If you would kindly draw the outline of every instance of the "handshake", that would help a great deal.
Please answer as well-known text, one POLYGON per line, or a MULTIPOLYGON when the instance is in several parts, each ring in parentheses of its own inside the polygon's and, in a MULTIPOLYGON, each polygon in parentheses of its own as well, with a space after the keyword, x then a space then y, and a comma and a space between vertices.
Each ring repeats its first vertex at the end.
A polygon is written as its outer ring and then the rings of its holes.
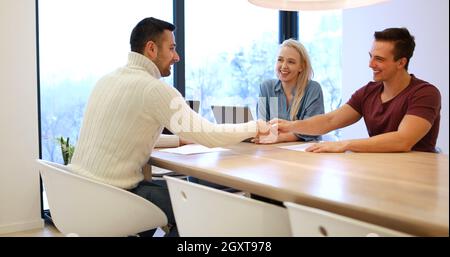
POLYGON ((282 141, 280 137, 279 138, 280 133, 286 132, 290 131, 288 127, 288 126, 290 122, 285 120, 278 119, 274 119, 269 122, 266 122, 262 120, 257 120, 257 125, 258 129, 256 137, 252 139, 253 144, 254 143, 261 144, 272 144, 277 143, 282 141))

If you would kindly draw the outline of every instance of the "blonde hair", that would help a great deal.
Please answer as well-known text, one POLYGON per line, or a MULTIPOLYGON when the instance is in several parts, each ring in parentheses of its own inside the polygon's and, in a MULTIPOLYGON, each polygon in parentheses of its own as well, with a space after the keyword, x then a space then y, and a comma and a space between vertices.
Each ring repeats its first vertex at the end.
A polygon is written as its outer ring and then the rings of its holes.
POLYGON ((280 46, 280 48, 285 47, 289 47, 295 49, 299 53, 300 57, 300 63, 303 71, 299 73, 297 80, 296 87, 296 92, 293 101, 291 105, 290 116, 291 120, 296 120, 296 116, 299 109, 301 101, 304 95, 305 89, 308 83, 313 77, 313 71, 310 59, 305 47, 298 41, 294 39, 286 39, 280 46))

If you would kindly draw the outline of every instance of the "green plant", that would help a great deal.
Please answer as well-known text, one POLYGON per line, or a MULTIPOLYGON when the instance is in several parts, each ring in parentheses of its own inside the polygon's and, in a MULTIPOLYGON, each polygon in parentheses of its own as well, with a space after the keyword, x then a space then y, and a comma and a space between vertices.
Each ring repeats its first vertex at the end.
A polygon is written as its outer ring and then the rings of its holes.
POLYGON ((60 138, 57 138, 58 143, 60 144, 62 156, 63 157, 64 165, 66 165, 70 163, 75 149, 75 146, 70 144, 69 142, 70 138, 68 136, 65 140, 63 137, 58 137, 60 138))

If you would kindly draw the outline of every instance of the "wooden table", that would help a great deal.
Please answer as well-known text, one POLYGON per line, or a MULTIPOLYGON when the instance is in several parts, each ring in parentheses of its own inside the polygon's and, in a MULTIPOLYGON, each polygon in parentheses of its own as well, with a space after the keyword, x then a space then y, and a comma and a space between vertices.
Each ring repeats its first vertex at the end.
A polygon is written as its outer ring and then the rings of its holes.
POLYGON ((398 153, 365 153, 319 154, 300 152, 277 148, 281 145, 256 145, 248 143, 242 143, 235 146, 228 147, 231 151, 186 155, 166 153, 154 150, 149 163, 156 166, 224 185, 280 201, 289 201, 324 210, 410 234, 422 236, 449 236, 449 160, 447 155, 420 152, 398 153))

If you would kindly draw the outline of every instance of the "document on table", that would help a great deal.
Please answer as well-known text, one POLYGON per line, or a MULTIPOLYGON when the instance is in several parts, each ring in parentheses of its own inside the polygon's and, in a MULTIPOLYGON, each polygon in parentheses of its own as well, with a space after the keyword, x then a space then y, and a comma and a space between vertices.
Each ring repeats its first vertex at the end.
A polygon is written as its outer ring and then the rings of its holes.
POLYGON ((303 152, 310 146, 318 142, 313 142, 315 143, 308 143, 298 144, 286 146, 279 146, 279 148, 290 150, 298 151, 303 152))
MULTIPOLYGON (((306 149, 310 146, 318 142, 314 142, 312 143, 306 143, 293 145, 285 146, 279 146, 279 148, 290 150, 304 152, 306 152, 306 149)), ((353 152, 348 150, 344 152, 347 153, 353 153, 353 152)), ((322 142, 324 141, 319 141, 322 142)))
POLYGON ((196 144, 189 144, 179 147, 175 148, 171 148, 159 150, 159 151, 164 152, 179 154, 186 155, 203 153, 216 152, 224 151, 228 151, 231 149, 220 148, 222 147, 210 148, 196 144))

